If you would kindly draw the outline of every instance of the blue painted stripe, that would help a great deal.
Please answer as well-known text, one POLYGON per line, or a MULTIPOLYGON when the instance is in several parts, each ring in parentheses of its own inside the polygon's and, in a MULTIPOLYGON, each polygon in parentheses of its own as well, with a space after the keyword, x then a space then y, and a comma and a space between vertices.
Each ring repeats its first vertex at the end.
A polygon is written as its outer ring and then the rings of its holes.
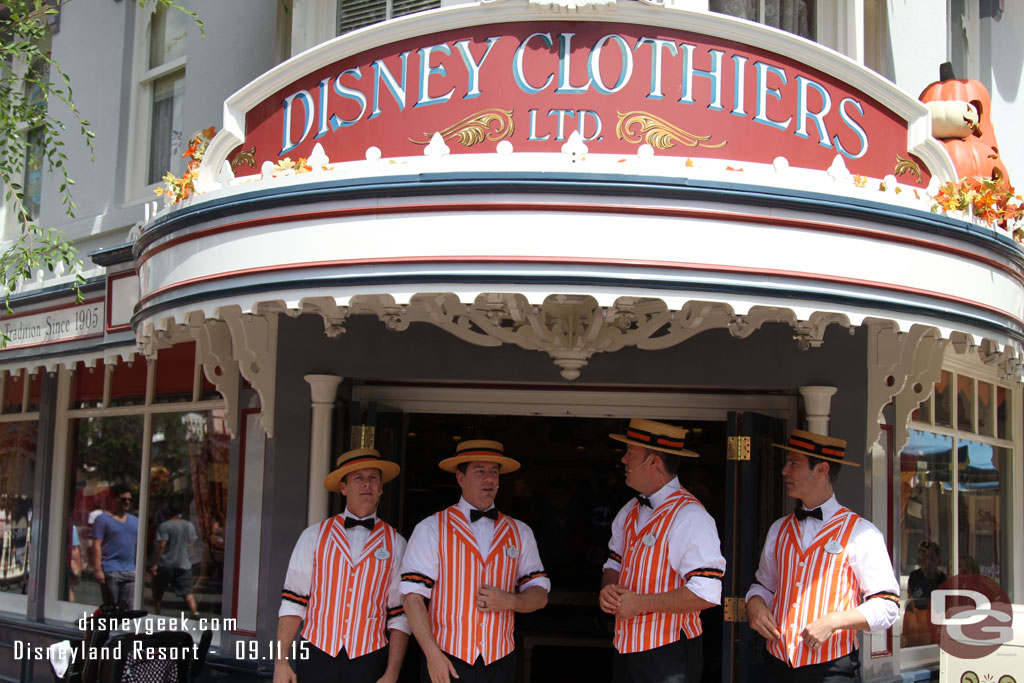
POLYGON ((729 182, 648 176, 631 177, 608 174, 586 176, 570 173, 546 173, 482 172, 478 173, 446 173, 335 180, 296 186, 268 188, 208 201, 192 206, 182 207, 150 223, 133 248, 136 260, 154 241, 197 225, 287 206, 292 207, 331 201, 347 201, 377 197, 443 196, 461 194, 561 194, 657 198, 678 201, 705 201, 723 205, 743 205, 784 209, 865 220, 884 226, 909 228, 932 235, 946 236, 994 250, 1024 269, 1024 255, 1011 237, 938 214, 850 197, 729 182))
POLYGON ((133 329, 144 319, 170 309, 227 297, 309 288, 373 286, 377 292, 381 286, 419 284, 432 284, 431 291, 444 291, 455 285, 491 285, 593 287, 609 287, 621 290, 624 296, 635 290, 654 289, 708 293, 722 296, 734 295, 776 299, 782 307, 786 301, 831 304, 928 317, 948 322, 952 326, 958 323, 1006 335, 1024 344, 1024 331, 1008 317, 1002 326, 984 318, 968 315, 937 306, 915 305, 841 294, 829 294, 764 288, 759 286, 695 282, 674 282, 651 278, 632 278, 624 279, 591 275, 551 274, 538 275, 522 274, 509 275, 489 274, 473 275, 429 274, 387 274, 331 277, 270 282, 230 287, 216 285, 202 292, 162 300, 158 303, 137 308, 132 320, 133 329))

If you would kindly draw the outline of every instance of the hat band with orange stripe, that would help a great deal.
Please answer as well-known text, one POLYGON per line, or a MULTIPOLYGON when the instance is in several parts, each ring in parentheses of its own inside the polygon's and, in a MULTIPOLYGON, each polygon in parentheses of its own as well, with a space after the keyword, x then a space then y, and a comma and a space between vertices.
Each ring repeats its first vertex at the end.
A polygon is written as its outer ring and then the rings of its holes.
POLYGON ((461 457, 469 455, 492 456, 504 456, 503 450, 495 448, 481 447, 473 447, 457 451, 457 456, 461 457))
POLYGON ((682 449, 684 445, 684 438, 676 438, 662 434, 657 434, 632 427, 627 428, 626 436, 631 439, 652 445, 675 449, 682 449))
POLYGON ((811 456, 815 455, 840 459, 843 459, 845 455, 845 448, 829 445, 822 444, 809 440, 801 438, 795 435, 791 435, 788 442, 790 448, 804 452, 811 456))

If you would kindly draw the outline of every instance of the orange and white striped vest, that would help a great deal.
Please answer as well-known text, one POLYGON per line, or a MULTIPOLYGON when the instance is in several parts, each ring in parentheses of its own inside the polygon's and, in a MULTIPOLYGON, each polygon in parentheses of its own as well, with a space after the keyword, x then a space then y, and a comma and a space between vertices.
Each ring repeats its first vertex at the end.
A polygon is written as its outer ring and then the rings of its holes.
MULTIPOLYGON (((691 504, 702 504, 684 488, 671 493, 666 500, 654 510, 644 527, 639 528, 639 505, 635 505, 626 515, 623 532, 623 554, 619 583, 634 592, 641 594, 659 593, 674 590, 684 586, 688 577, 681 576, 671 567, 669 559, 669 530, 674 519, 682 509, 691 504)), ((688 639, 702 634, 702 627, 699 612, 683 613, 642 613, 630 619, 616 619, 614 645, 618 652, 625 654, 646 651, 678 641, 682 631, 688 639)), ((721 578, 721 571, 716 571, 717 576, 721 578)))
POLYGON ((840 508, 824 525, 806 550, 801 548, 801 530, 795 515, 788 516, 782 523, 775 543, 775 556, 779 571, 779 584, 774 600, 773 615, 781 631, 782 639, 768 642, 769 653, 794 668, 827 662, 845 656, 858 646, 855 631, 847 629, 838 630, 817 650, 806 647, 800 636, 806 626, 827 613, 851 609, 860 604, 860 588, 850 565, 847 549, 853 530, 860 517, 846 508, 840 508), (828 552, 827 547, 838 552, 828 552))
POLYGON ((348 657, 353 659, 375 651, 387 645, 385 634, 389 610, 387 602, 392 571, 395 561, 396 531, 389 525, 378 519, 369 534, 360 557, 351 559, 344 524, 344 514, 321 522, 314 559, 310 593, 302 636, 316 647, 332 656, 337 656, 343 647, 348 657))
POLYGON ((487 665, 513 652, 514 612, 483 612, 476 607, 476 595, 482 583, 513 593, 517 591, 518 558, 522 548, 520 535, 514 520, 499 512, 488 556, 484 559, 477 547, 475 537, 468 521, 456 505, 437 513, 439 533, 439 565, 430 603, 432 630, 439 647, 446 653, 473 665, 479 656, 487 665))

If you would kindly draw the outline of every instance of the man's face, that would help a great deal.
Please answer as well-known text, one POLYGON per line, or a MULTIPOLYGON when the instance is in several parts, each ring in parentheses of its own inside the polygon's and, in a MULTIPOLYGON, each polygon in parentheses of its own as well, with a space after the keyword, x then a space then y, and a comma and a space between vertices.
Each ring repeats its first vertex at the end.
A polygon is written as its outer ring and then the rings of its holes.
POLYGON ((636 491, 648 495, 658 489, 658 479, 655 475, 654 461, 656 457, 646 449, 634 444, 629 444, 625 453, 621 460, 624 467, 626 485, 636 491))
POLYGON ((782 473, 787 493, 790 497, 803 500, 814 497, 818 492, 818 488, 821 484, 821 476, 827 476, 827 473, 823 473, 821 464, 814 471, 810 467, 808 458, 804 455, 791 451, 787 451, 786 461, 782 469, 782 473))
POLYGON ((366 517, 376 508, 382 493, 382 483, 381 470, 374 468, 364 468, 349 473, 340 484, 340 492, 346 499, 347 507, 353 512, 366 517))
POLYGON ((500 467, 497 463, 485 462, 469 462, 465 472, 456 471, 457 482, 462 490, 462 495, 469 504, 478 509, 485 510, 492 506, 499 486, 500 467))
POLYGON ((116 509, 120 512, 126 512, 131 509, 133 502, 133 495, 129 492, 124 492, 117 497, 116 509))

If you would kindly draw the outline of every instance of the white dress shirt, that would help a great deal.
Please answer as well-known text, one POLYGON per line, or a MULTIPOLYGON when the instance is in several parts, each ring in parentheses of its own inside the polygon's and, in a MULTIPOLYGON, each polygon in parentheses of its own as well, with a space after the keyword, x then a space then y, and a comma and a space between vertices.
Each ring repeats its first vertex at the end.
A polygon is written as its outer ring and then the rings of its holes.
MULTIPOLYGON (((689 504, 679 511, 669 528, 669 564, 682 577, 695 570, 708 568, 725 571, 726 562, 721 552, 719 537, 714 520, 702 505, 689 504)), ((633 507, 639 506, 638 517, 639 527, 643 528, 655 510, 673 493, 684 489, 675 477, 650 496, 651 508, 642 505, 635 499, 631 499, 617 514, 612 524, 612 534, 608 549, 621 558, 625 554, 623 543, 625 519, 633 507)), ((699 597, 714 604, 721 604, 722 581, 713 578, 694 576, 685 582, 686 588, 699 597)), ((621 572, 621 562, 610 556, 602 568, 621 572)))
MULTIPOLYGON (((413 573, 437 579, 439 570, 439 532, 437 515, 430 515, 418 524, 411 535, 402 565, 402 573, 413 573)), ((513 518, 521 539, 522 546, 519 550, 517 573, 522 577, 544 571, 533 532, 526 524, 513 518)), ((484 516, 469 524, 481 555, 486 558, 489 553, 494 533, 495 521, 484 516)), ((402 581, 400 587, 401 594, 417 593, 429 600, 433 589, 416 582, 402 581)), ((539 586, 550 593, 550 580, 545 576, 539 576, 523 583, 518 589, 520 593, 533 586, 539 586)), ((470 511, 475 509, 461 496, 457 506, 469 522, 470 511)))
MULTIPOLYGON (((314 556, 316 552, 320 524, 315 524, 305 529, 297 541, 291 557, 283 589, 302 596, 308 596, 311 589, 314 556)), ((402 601, 399 589, 402 559, 406 549, 406 540, 396 530, 395 537, 394 560, 389 580, 388 599, 388 608, 400 606, 402 601)), ((362 526, 344 529, 348 545, 350 557, 354 563, 359 557, 371 532, 362 526)), ((291 615, 304 619, 306 615, 306 607, 287 600, 282 600, 278 618, 291 615)), ((387 619, 387 628, 401 631, 407 634, 411 633, 405 613, 387 619)), ((342 517, 377 520, 375 514, 360 518, 346 509, 342 517)))
MULTIPOLYGON (((846 548, 851 569, 859 584, 862 598, 880 593, 888 593, 898 596, 900 591, 882 534, 871 522, 862 518, 857 521, 846 548)), ((786 517, 775 521, 769 530, 761 556, 755 582, 750 588, 746 596, 747 602, 756 595, 761 597, 771 610, 779 581, 779 572, 775 554, 775 548, 780 528, 786 517)), ((863 615, 869 626, 868 630, 872 632, 885 630, 894 624, 899 614, 899 607, 896 602, 886 599, 876 598, 865 601, 855 608, 863 615)), ((798 522, 801 532, 801 548, 807 548, 821 529, 841 508, 834 495, 821 505, 822 521, 810 516, 798 522)))

